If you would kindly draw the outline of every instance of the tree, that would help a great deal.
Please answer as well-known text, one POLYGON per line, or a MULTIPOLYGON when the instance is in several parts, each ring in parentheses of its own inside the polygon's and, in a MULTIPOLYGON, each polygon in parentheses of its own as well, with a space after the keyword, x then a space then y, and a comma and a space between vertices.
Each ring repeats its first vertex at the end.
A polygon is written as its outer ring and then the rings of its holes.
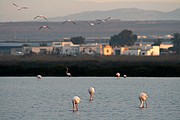
POLYGON ((117 35, 115 35, 111 36, 110 42, 108 43, 112 46, 123 45, 133 45, 133 44, 137 39, 137 35, 133 34, 134 33, 130 30, 123 30, 122 32, 117 35))
POLYGON ((174 49, 178 55, 180 52, 180 33, 175 33, 173 38, 171 39, 174 45, 173 47, 173 51, 174 49))
POLYGON ((161 42, 162 44, 162 39, 157 38, 159 39, 155 40, 154 44, 151 46, 160 46, 161 42))
POLYGON ((69 40, 74 44, 83 44, 85 39, 84 37, 80 36, 78 37, 73 37, 69 40))

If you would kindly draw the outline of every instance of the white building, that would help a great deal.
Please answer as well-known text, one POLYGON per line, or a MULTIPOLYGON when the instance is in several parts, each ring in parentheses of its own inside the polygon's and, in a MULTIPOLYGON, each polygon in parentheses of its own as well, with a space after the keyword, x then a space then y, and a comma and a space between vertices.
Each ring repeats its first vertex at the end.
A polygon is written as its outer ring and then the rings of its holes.
POLYGON ((79 53, 79 45, 76 45, 71 42, 67 41, 69 42, 54 42, 52 43, 53 51, 54 54, 67 55, 78 55, 79 53))
POLYGON ((35 54, 41 55, 52 54, 53 48, 50 46, 41 46, 37 47, 32 47, 31 49, 32 53, 37 53, 35 54))
POLYGON ((136 45, 128 47, 121 47, 121 55, 131 55, 140 56, 138 55, 145 56, 159 56, 160 54, 160 50, 159 46, 151 46, 149 44, 145 45, 138 45, 140 46, 136 45))
POLYGON ((160 45, 160 49, 170 49, 168 48, 175 46, 170 42, 162 42, 160 45))
POLYGON ((159 56, 160 55, 160 51, 159 46, 148 46, 146 47, 141 49, 141 55, 144 56, 159 56))
POLYGON ((80 46, 79 49, 79 53, 82 54, 94 55, 97 54, 102 54, 102 45, 98 44, 84 44, 80 46))

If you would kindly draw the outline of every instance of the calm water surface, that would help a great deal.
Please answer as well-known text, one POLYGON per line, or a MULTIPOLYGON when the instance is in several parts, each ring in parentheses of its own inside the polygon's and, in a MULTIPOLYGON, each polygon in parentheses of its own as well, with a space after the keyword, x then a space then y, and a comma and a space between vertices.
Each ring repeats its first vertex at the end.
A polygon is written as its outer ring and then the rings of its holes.
POLYGON ((37 80, 36 77, 0 77, 0 120, 94 120, 161 120, 180 120, 180 78, 153 78, 130 77, 125 79, 123 78, 118 79, 114 77, 70 77, 72 78, 64 77, 45 77, 41 80, 37 80), (138 96, 141 91, 147 92, 149 96, 148 101, 149 107, 140 109, 139 107, 140 103, 138 99, 138 96), (72 112, 72 105, 71 101, 73 96, 77 95, 81 98, 81 102, 79 105, 79 112, 72 112), (89 102, 89 98, 88 89, 92 85, 96 90, 93 102, 89 102))

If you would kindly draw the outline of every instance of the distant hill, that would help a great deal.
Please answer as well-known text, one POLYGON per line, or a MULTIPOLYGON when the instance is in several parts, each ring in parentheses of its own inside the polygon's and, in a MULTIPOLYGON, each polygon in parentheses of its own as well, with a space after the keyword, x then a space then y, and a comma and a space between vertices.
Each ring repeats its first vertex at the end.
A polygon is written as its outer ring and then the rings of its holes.
POLYGON ((61 22, 31 22, 13 22, 1 23, 0 30, 0 41, 3 40, 10 40, 8 41, 15 40, 21 40, 25 41, 32 40, 53 40, 65 37, 75 37, 79 36, 88 37, 109 37, 120 32, 125 29, 128 29, 134 31, 132 32, 139 35, 156 36, 162 36, 170 34, 179 33, 180 31, 180 20, 170 20, 144 21, 125 21, 117 19, 115 20, 110 20, 105 23, 99 24, 94 26, 90 26, 87 22, 88 21, 76 21, 77 25, 71 24, 64 24, 61 22), (52 30, 43 29, 39 30, 39 27, 43 25, 46 25, 52 28, 52 30))
POLYGON ((134 8, 121 8, 123 9, 119 9, 104 11, 88 11, 75 14, 72 14, 67 16, 63 16, 59 17, 51 18, 48 20, 55 22, 59 21, 63 21, 67 19, 80 20, 91 20, 102 19, 106 18, 110 16, 112 17, 112 19, 129 20, 180 20, 180 8, 169 12, 165 12, 152 10, 146 10, 134 8))

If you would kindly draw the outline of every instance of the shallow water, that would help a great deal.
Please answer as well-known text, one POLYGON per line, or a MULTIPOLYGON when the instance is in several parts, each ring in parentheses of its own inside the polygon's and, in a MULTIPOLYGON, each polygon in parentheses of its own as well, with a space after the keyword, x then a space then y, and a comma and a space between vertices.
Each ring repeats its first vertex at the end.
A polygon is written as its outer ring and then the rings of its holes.
POLYGON ((178 120, 180 117, 180 78, 167 78, 127 77, 126 79, 122 78, 118 79, 114 77, 49 77, 45 77, 41 80, 37 80, 36 77, 0 77, 0 120, 58 120, 70 120, 74 119, 83 120, 93 120, 91 119, 100 120, 154 120, 158 119, 167 120, 178 120), (140 103, 138 97, 139 93, 143 91, 149 95, 148 102, 148 108, 139 108, 140 103), (81 99, 78 112, 72 112, 72 105, 71 101, 73 96, 78 95, 81 99), (95 94, 93 102, 89 102, 88 88, 92 86, 95 88, 95 94))

